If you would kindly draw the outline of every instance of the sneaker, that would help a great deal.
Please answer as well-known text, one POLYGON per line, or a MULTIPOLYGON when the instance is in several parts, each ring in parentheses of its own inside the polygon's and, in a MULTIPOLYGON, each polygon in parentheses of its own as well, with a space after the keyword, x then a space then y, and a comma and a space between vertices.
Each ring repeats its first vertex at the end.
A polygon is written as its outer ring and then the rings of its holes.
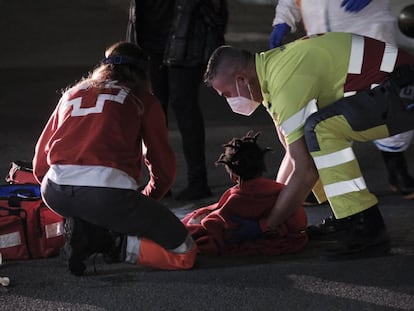
POLYGON ((406 199, 414 199, 414 178, 409 174, 408 170, 407 163, 404 152, 388 152, 382 151, 383 160, 387 169, 388 175, 388 180, 392 191, 400 194, 406 199))
POLYGON ((343 260, 361 258, 376 256, 383 256, 388 254, 390 250, 390 240, 382 217, 377 206, 374 206, 360 213, 348 217, 350 222, 345 234, 338 238, 338 244, 335 246, 327 248, 321 253, 321 259, 328 260, 343 260))
POLYGON ((65 218, 64 230, 65 244, 60 255, 67 260, 69 272, 77 276, 82 276, 86 268, 84 261, 92 255, 99 253, 105 254, 110 257, 115 257, 115 246, 117 245, 114 238, 116 236, 108 230, 92 224, 78 218, 65 218))
POLYGON ((205 198, 212 196, 212 193, 210 189, 207 185, 199 186, 190 186, 192 185, 188 186, 179 193, 175 198, 175 200, 180 201, 192 201, 205 198))

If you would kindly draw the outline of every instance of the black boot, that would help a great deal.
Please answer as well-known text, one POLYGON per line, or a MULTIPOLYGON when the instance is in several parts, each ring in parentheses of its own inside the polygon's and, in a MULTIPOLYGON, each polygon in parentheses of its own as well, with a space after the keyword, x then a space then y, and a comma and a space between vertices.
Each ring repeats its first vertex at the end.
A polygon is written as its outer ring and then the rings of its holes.
POLYGON ((66 218, 64 224, 64 230, 65 244, 61 251, 61 257, 67 261, 69 271, 73 274, 77 276, 82 276, 86 268, 84 261, 87 258, 93 253, 88 250, 88 237, 84 234, 83 225, 83 221, 76 218, 66 218))
POLYGON ((82 276, 86 268, 84 261, 93 254, 99 253, 104 254, 104 258, 106 262, 116 262, 120 253, 122 248, 122 235, 112 233, 108 230, 85 221, 78 218, 65 218, 64 228, 65 244, 61 252, 61 256, 67 261, 69 271, 76 276, 82 276))
POLYGON ((321 223, 316 225, 311 225, 306 228, 306 232, 311 240, 320 240, 322 241, 335 240, 342 234, 351 226, 351 222, 350 217, 345 218, 341 219, 336 219, 333 215, 329 217, 324 219, 323 219, 321 223))
POLYGON ((377 206, 376 205, 362 212, 348 217, 348 227, 342 235, 338 239, 338 245, 326 249, 321 253, 321 258, 327 260, 336 260, 351 259, 385 255, 389 253, 390 249, 390 243, 388 234, 381 214, 377 206))
POLYGON ((111 244, 110 248, 108 243, 107 247, 103 250, 103 259, 105 263, 109 264, 123 262, 125 261, 126 253, 127 240, 127 236, 126 234, 122 234, 111 232, 110 231, 111 239, 111 244))
POLYGON ((408 172, 406 160, 403 152, 386 152, 382 151, 382 155, 388 172, 388 178, 392 191, 400 193, 404 198, 409 199, 414 199, 414 178, 410 176, 408 172))

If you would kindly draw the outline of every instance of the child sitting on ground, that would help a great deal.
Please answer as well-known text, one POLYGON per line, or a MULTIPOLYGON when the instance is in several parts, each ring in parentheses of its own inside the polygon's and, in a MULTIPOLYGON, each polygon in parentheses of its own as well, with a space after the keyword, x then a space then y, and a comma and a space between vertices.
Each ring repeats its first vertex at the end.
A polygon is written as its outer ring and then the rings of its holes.
POLYGON ((275 255, 293 253, 303 250, 308 241, 305 231, 307 224, 307 217, 304 209, 301 205, 287 220, 274 231, 268 232, 258 239, 251 241, 239 242, 235 236, 228 233, 237 228, 238 224, 249 219, 258 220, 265 217, 274 206, 280 192, 284 185, 261 175, 265 170, 264 154, 270 150, 269 148, 261 149, 256 142, 259 134, 254 135, 250 132, 242 138, 234 138, 223 146, 225 151, 215 163, 224 165, 231 178, 237 184, 225 192, 217 203, 198 209, 186 215, 182 220, 196 242, 200 254, 211 255, 275 255))

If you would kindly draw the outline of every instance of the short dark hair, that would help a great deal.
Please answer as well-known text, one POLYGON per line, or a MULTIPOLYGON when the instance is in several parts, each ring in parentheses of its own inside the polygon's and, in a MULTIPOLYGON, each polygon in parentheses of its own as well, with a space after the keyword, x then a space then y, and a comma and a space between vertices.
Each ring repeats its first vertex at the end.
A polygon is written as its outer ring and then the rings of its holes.
POLYGON ((219 72, 225 70, 229 75, 234 74, 235 71, 244 68, 251 62, 255 60, 253 54, 246 50, 238 49, 228 45, 224 45, 217 48, 212 54, 208 62, 206 70, 204 74, 204 82, 208 85, 214 80, 219 72))
POLYGON ((243 138, 234 138, 226 144, 223 145, 225 152, 221 154, 215 164, 225 164, 231 171, 240 176, 241 180, 249 180, 261 176, 266 169, 264 158, 264 154, 273 149, 267 148, 262 149, 257 143, 257 140, 260 133, 253 134, 250 130, 243 138))

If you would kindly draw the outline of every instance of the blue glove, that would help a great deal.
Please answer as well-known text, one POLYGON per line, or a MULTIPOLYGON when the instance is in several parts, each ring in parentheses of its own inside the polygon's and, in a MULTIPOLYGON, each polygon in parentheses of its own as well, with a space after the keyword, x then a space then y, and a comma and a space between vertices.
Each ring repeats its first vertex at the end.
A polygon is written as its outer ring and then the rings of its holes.
POLYGON ((356 13, 360 11, 368 5, 371 1, 372 0, 343 0, 341 4, 341 8, 342 6, 345 10, 346 11, 354 13, 356 13))
POLYGON ((239 225, 237 229, 228 229, 226 232, 226 236, 225 241, 230 244, 240 243, 246 241, 252 241, 258 239, 263 233, 261 229, 259 221, 240 217, 236 216, 232 216, 228 218, 230 221, 238 224, 239 225))
POLYGON ((272 31, 270 35, 270 41, 269 39, 271 49, 279 46, 282 45, 282 41, 284 36, 288 33, 290 32, 291 28, 288 24, 284 23, 280 23, 282 24, 277 24, 274 26, 272 31))

